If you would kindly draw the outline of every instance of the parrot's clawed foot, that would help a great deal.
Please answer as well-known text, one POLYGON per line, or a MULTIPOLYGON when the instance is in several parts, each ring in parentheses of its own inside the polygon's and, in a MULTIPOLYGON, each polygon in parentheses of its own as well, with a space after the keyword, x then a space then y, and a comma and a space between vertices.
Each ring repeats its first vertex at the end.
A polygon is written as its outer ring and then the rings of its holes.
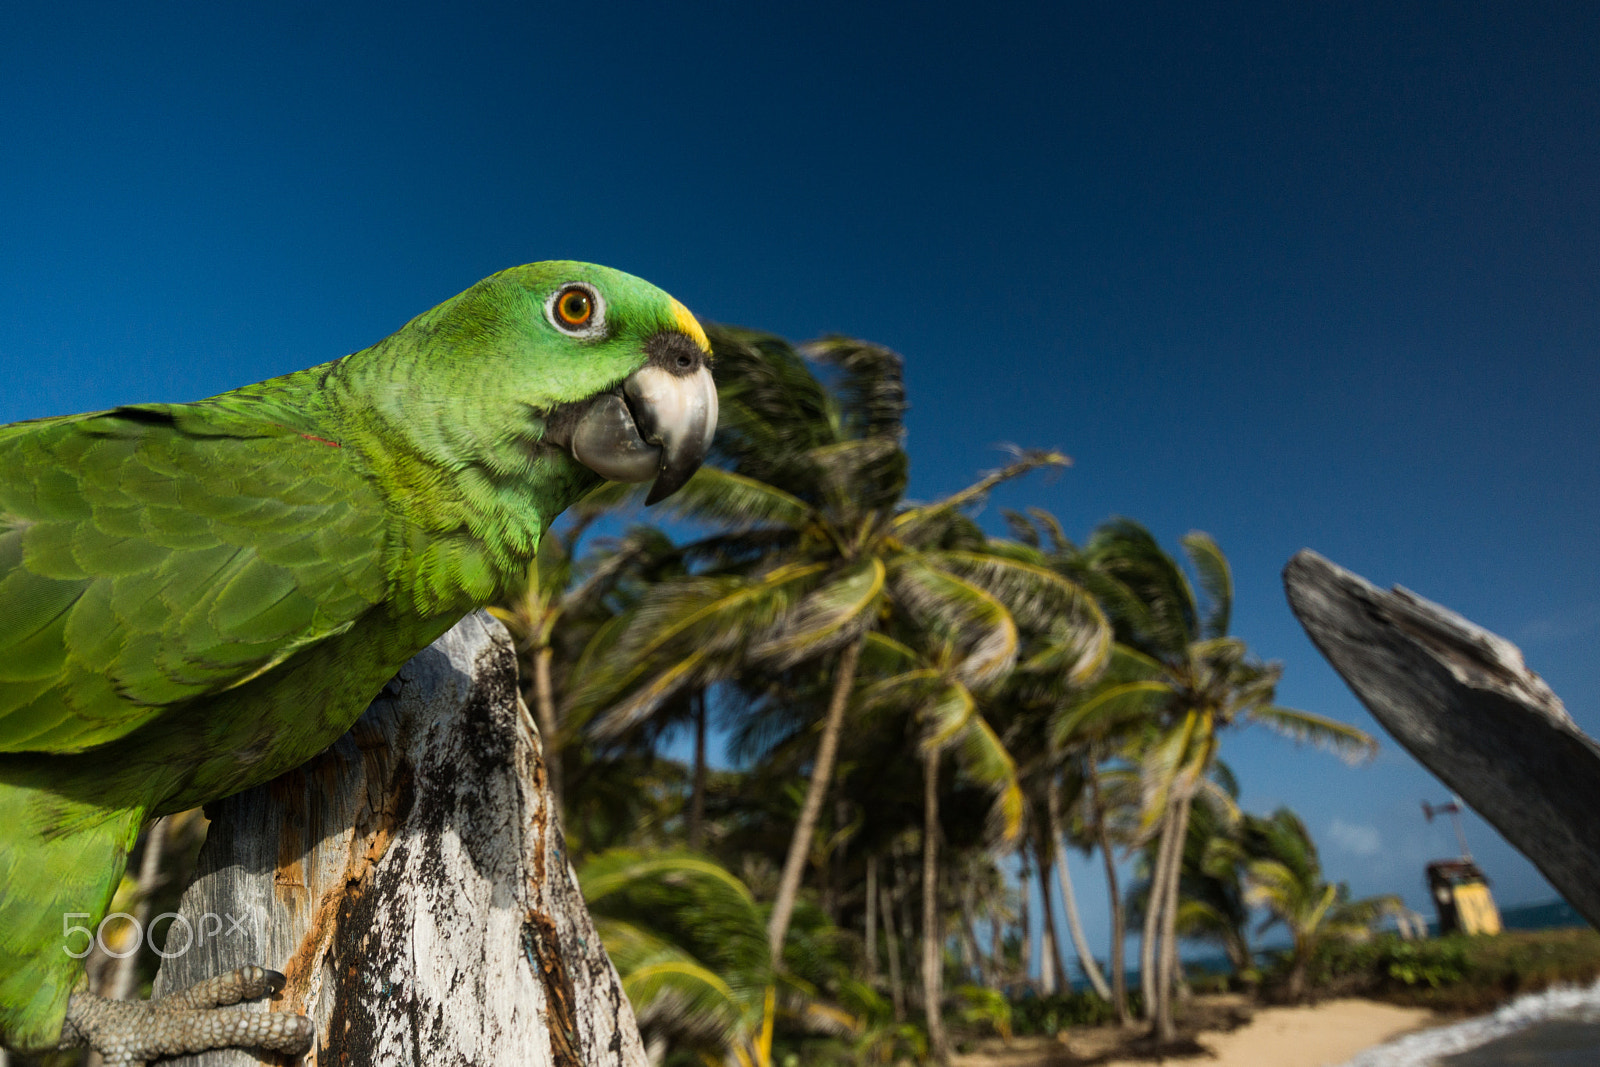
POLYGON ((226 1006, 278 992, 286 980, 281 973, 251 966, 229 972, 149 1002, 112 1000, 80 992, 69 999, 62 1046, 90 1047, 101 1054, 107 1067, 132 1067, 157 1058, 229 1047, 255 1047, 297 1055, 310 1049, 315 1030, 307 1017, 287 1013, 228 1010, 226 1006))

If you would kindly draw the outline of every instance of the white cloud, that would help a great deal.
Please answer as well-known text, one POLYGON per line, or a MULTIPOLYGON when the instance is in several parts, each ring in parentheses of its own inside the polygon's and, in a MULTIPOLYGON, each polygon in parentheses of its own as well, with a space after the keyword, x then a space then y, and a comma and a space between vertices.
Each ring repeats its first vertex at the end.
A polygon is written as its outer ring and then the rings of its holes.
POLYGON ((1360 856, 1377 855, 1381 850, 1381 841, 1379 831, 1374 827, 1349 824, 1335 817, 1329 829, 1329 834, 1332 839, 1342 850, 1360 856))
POLYGON ((1532 645, 1570 640, 1591 635, 1596 629, 1600 629, 1600 605, 1591 604, 1557 612, 1525 622, 1516 632, 1516 639, 1519 644, 1532 645))

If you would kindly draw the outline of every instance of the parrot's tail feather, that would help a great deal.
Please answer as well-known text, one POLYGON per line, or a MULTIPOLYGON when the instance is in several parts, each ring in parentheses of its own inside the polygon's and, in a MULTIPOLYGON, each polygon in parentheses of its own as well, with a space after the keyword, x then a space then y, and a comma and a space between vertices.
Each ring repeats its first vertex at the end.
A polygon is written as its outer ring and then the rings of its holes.
POLYGON ((97 938, 145 816, 144 808, 108 809, 34 785, 29 764, 38 765, 39 757, 0 756, 0 879, 0 1043, 22 1051, 56 1048, 61 1032, 68 1000, 83 974, 83 959, 97 938))

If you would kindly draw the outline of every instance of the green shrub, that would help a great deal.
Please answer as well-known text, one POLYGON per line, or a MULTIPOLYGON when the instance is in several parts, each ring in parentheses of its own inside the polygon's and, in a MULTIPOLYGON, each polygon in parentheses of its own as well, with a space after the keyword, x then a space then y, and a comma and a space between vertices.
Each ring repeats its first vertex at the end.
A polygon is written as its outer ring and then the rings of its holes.
POLYGON ((1008 1042, 1013 1035, 1014 1009, 1001 991, 964 983, 953 991, 959 1005, 958 1019, 962 1024, 975 1029, 992 1028, 997 1035, 1008 1042))
POLYGON ((1538 991, 1559 983, 1588 983, 1600 976, 1600 933, 1587 929, 1551 929, 1536 931, 1511 931, 1495 936, 1456 936, 1407 942, 1389 934, 1360 943, 1329 943, 1319 948, 1307 973, 1313 988, 1322 993, 1369 995, 1450 1012, 1485 1012, 1522 993, 1538 991))
POLYGON ((1405 986, 1413 987, 1425 984, 1434 989, 1459 982, 1467 975, 1469 964, 1467 948, 1457 938, 1407 941, 1387 938, 1387 951, 1380 960, 1387 976, 1405 986))
MULTIPOLYGON (((1115 1020, 1114 1010, 1109 1002, 1091 992, 1025 998, 1012 1002, 1012 1026, 1015 1033, 1021 1035, 1051 1035, 1069 1027, 1098 1026, 1115 1020)), ((1137 994, 1130 994, 1130 1006, 1137 1013, 1137 994)))

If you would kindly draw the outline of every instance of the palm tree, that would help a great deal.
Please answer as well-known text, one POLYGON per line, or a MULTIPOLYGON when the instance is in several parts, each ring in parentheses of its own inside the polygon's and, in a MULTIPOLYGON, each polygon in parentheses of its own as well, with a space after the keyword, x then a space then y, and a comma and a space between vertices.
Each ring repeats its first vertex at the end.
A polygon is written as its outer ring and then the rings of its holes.
MULTIPOLYGON (((995 795, 990 821, 994 835, 1003 841, 1014 839, 1021 830, 1023 803, 1014 760, 979 711, 979 688, 997 678, 996 666, 986 658, 970 655, 985 634, 977 630, 978 641, 955 632, 937 636, 930 630, 916 634, 927 640, 921 652, 881 632, 868 634, 863 659, 866 671, 882 676, 869 684, 857 702, 863 712, 885 709, 906 714, 921 726, 920 750, 923 766, 922 972, 925 1016, 932 1055, 939 1064, 949 1061, 950 1044, 942 1022, 943 937, 940 920, 938 848, 940 839, 939 766, 943 751, 956 751, 965 775, 995 795)), ((998 600, 989 600, 989 623, 993 626, 1011 625, 1009 613, 998 600)))
POLYGON ((1130 1023, 1125 964, 1126 915, 1119 885, 1116 858, 1113 851, 1113 825, 1116 800, 1101 770, 1105 758, 1102 744, 1091 742, 1083 747, 1082 760, 1085 787, 1078 810, 1078 820, 1082 824, 1084 837, 1093 840, 1101 853, 1107 885, 1111 925, 1111 942, 1109 955, 1111 1000, 1119 1025, 1130 1023))
MULTIPOLYGON (((1224 950, 1236 979, 1252 986, 1257 979, 1249 937, 1250 907, 1246 899, 1245 869, 1252 858, 1250 828, 1256 819, 1237 810, 1237 784, 1226 764, 1218 760, 1196 791, 1180 859, 1179 892, 1175 923, 1177 933, 1185 938, 1209 942, 1224 950)), ((1136 884, 1129 895, 1136 909, 1147 908, 1151 886, 1150 877, 1159 851, 1156 838, 1148 838, 1141 866, 1144 880, 1136 884)))
POLYGON ((604 851, 622 847, 665 849, 675 847, 682 839, 675 831, 680 821, 686 778, 682 765, 659 758, 645 737, 625 747, 615 745, 603 752, 588 744, 571 745, 565 754, 567 801, 562 824, 567 849, 575 862, 604 851))
POLYGON ((1246 897, 1249 903, 1266 907, 1270 916, 1261 930, 1281 923, 1289 931, 1292 941, 1287 993, 1292 1001, 1303 997, 1307 965, 1318 946, 1329 939, 1366 937, 1374 920, 1401 909, 1399 897, 1390 895, 1350 901, 1346 884, 1333 885, 1324 881, 1317 851, 1301 819, 1287 808, 1280 808, 1268 819, 1251 821, 1246 849, 1257 856, 1247 866, 1248 887, 1246 897))
MULTIPOLYGON (((1081 649, 1050 629, 1030 636, 1027 653, 1008 684, 1008 703, 1015 715, 1005 734, 1016 750, 1035 753, 1025 766, 1035 809, 1043 805, 1065 914, 1082 969, 1096 991, 1110 1001, 1121 1024, 1129 1021, 1124 955, 1125 916, 1113 845, 1115 816, 1126 791, 1107 787, 1102 765, 1129 721, 1103 717, 1083 721, 1074 714, 1107 662, 1109 648, 1096 648, 1093 658, 1082 658, 1081 649), (1105 979, 1083 937, 1066 857, 1068 819, 1080 831, 1077 840, 1099 848, 1102 855, 1111 913, 1110 982, 1105 979)), ((1017 543, 1013 551, 1026 554, 1089 590, 1099 604, 1118 604, 1132 596, 1111 576, 1090 568, 1081 550, 1067 538, 1058 520, 1044 509, 1030 508, 1027 513, 1005 512, 1017 543)), ((1130 725, 1136 730, 1141 720, 1135 714, 1130 725)))
POLYGON ((1090 949, 1083 929, 1067 859, 1069 846, 1066 810, 1079 806, 1087 800, 1088 780, 1080 760, 1063 761, 1059 782, 1046 788, 1046 815, 1049 839, 1052 846, 1058 890, 1062 898, 1063 910, 1080 966, 1094 991, 1104 1000, 1113 1001, 1111 989, 1090 949))
POLYGON ((598 931, 615 965, 656 1063, 668 1044, 712 1054, 741 1067, 772 1067, 773 1040, 780 1015, 809 1032, 858 1035, 863 1029, 861 990, 848 986, 845 939, 817 913, 807 911, 786 948, 784 966, 767 953, 762 909, 743 882, 715 862, 693 853, 616 850, 596 856, 585 864, 579 879, 598 931), (856 1002, 853 1012, 827 998, 831 986, 856 1002))
POLYGON ((783 942, 833 769, 865 637, 890 618, 974 626, 985 634, 968 655, 987 671, 1008 667, 1016 652, 1016 629, 985 623, 994 594, 1010 594, 1035 612, 1081 613, 1082 592, 1056 574, 984 555, 980 537, 960 513, 998 484, 1042 466, 1061 466, 1067 460, 1055 452, 1027 453, 968 487, 932 504, 912 506, 904 501, 908 461, 902 446, 904 401, 900 358, 883 347, 832 337, 797 350, 775 337, 723 328, 713 331, 723 411, 713 452, 720 465, 707 465, 667 503, 689 518, 718 525, 721 531, 689 549, 704 570, 653 588, 633 613, 597 636, 579 663, 578 705, 602 713, 594 727, 604 733, 619 732, 653 713, 673 691, 733 676, 753 662, 778 670, 822 656, 832 656, 832 690, 816 744, 810 777, 783 867, 768 932, 774 955, 783 942), (807 357, 830 375, 827 384, 811 372, 807 357))
POLYGON ((1146 1008, 1159 1040, 1172 1039, 1171 994, 1177 967, 1176 923, 1181 856, 1194 795, 1216 758, 1221 731, 1237 723, 1259 722, 1300 741, 1313 741, 1352 760, 1372 755, 1377 745, 1364 731, 1325 717, 1276 705, 1273 700, 1282 666, 1252 660, 1242 639, 1229 635, 1233 588, 1227 560, 1208 534, 1192 532, 1181 543, 1202 593, 1198 595, 1187 574, 1144 527, 1123 518, 1097 528, 1083 549, 1079 565, 1096 577, 1089 583, 1116 626, 1119 643, 1100 689, 1062 718, 1058 728, 1064 739, 1082 731, 1107 733, 1106 723, 1144 723, 1151 728, 1139 759, 1145 794, 1143 830, 1159 836, 1141 947, 1146 1008))
POLYGON ((1193 806, 1181 857, 1179 896, 1175 925, 1180 936, 1212 942, 1222 948, 1238 981, 1253 985, 1257 978, 1249 938, 1250 909, 1246 898, 1245 869, 1250 859, 1248 829, 1254 818, 1237 811, 1238 784, 1224 762, 1215 762, 1204 788, 1195 798, 1203 802, 1193 806))
MULTIPOLYGON (((1114 998, 1084 938, 1067 860, 1067 812, 1080 800, 1088 784, 1082 745, 1059 745, 1051 730, 1052 719, 1104 668, 1110 648, 1110 628, 1102 613, 1096 613, 1094 638, 1086 641, 1083 625, 1050 618, 1025 632, 1022 660, 1006 681, 999 705, 1005 710, 1004 738, 1013 751, 1026 753, 1021 770, 1025 784, 1042 901, 1049 901, 1049 873, 1054 870, 1070 934, 1082 969, 1097 993, 1109 1000, 1114 998)), ((1042 550, 1034 525, 1009 513, 1018 542, 991 541, 988 551, 1059 573, 1076 584, 1077 578, 1053 553, 1042 550)), ((1053 909, 1045 905, 1045 963, 1058 969, 1063 986, 1067 975, 1060 963, 1062 946, 1054 927, 1053 909)), ((1060 529, 1047 514, 1040 511, 1057 535, 1060 529)))

